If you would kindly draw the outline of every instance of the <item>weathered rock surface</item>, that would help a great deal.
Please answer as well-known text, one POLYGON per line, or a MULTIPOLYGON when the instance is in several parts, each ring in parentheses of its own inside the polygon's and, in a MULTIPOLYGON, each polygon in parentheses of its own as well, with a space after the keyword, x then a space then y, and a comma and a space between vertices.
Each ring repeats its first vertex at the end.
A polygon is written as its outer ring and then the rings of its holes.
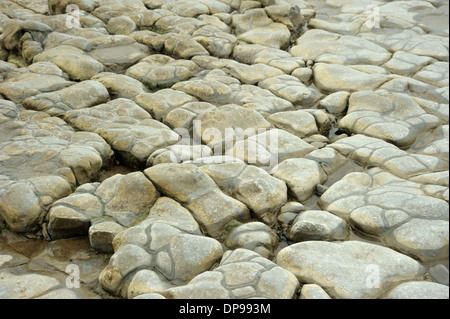
POLYGON ((394 283, 404 280, 421 279, 424 274, 424 268, 415 260, 388 248, 372 244, 356 241, 335 242, 308 241, 288 246, 280 251, 276 258, 277 264, 295 274, 300 282, 319 285, 333 298, 357 299, 366 298, 375 298, 379 296, 394 283))
POLYGON ((101 298, 160 299, 183 298, 278 298, 313 299, 346 298, 448 298, 448 241, 449 165, 449 55, 448 2, 439 0, 395 1, 243 0, 1 0, 0 5, 0 287, 0 298, 101 298), (80 288, 69 288, 77 279, 69 273, 80 268, 80 288))

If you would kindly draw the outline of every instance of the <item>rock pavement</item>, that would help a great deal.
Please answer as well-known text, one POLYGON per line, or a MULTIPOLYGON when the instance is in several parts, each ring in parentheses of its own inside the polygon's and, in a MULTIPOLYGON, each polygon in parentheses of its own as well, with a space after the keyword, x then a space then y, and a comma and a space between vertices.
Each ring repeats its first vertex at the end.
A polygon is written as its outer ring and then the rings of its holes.
POLYGON ((437 0, 398 1, 188 0, 5 0, 0 2, 0 297, 21 299, 98 298, 175 299, 209 298, 330 299, 448 299, 449 237, 449 55, 448 2, 437 0))

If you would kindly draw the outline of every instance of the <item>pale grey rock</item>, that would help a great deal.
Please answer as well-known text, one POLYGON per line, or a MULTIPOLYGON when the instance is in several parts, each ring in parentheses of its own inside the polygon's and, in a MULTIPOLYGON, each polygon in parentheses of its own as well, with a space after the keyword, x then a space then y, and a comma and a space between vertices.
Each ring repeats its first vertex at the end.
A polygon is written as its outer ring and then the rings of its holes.
POLYGON ((105 86, 109 93, 112 99, 117 98, 125 98, 135 100, 138 95, 149 92, 143 84, 137 80, 133 78, 126 75, 109 72, 103 72, 98 74, 91 78, 91 80, 99 82, 105 86))
MULTIPOLYGON (((108 36, 96 37, 92 40, 91 38, 92 50, 87 54, 106 67, 105 71, 121 73, 137 62, 151 54, 149 48, 145 45, 139 43, 129 36, 123 35, 110 35, 108 36)), ((95 75, 94 73, 91 77, 95 75)))
POLYGON ((315 284, 306 284, 302 286, 300 295, 300 299, 331 299, 331 297, 319 286, 315 284))
POLYGON ((293 76, 289 75, 280 75, 278 76, 273 76, 258 83, 258 86, 262 88, 270 91, 277 96, 282 98, 290 102, 295 105, 303 105, 311 103, 314 99, 314 95, 312 91, 301 82, 300 80, 293 76))
POLYGON ((329 145, 346 157, 347 156, 363 165, 373 166, 381 168, 401 177, 408 178, 420 174, 428 173, 434 171, 440 171, 447 170, 447 166, 443 160, 433 156, 418 154, 411 154, 398 148, 394 145, 376 138, 369 137, 361 134, 357 134, 350 137, 345 137, 329 145))
POLYGON ((345 91, 341 91, 330 94, 326 97, 320 101, 320 105, 328 111, 329 113, 334 114, 344 114, 347 108, 348 102, 348 98, 350 97, 350 93, 345 91))
POLYGON ((129 68, 125 74, 136 79, 151 89, 155 89, 159 87, 169 87, 175 83, 188 79, 194 76, 199 70, 198 66, 193 61, 176 60, 168 56, 156 54, 157 55, 152 55, 143 59, 138 63, 129 68))
POLYGON ((245 204, 260 220, 270 226, 274 224, 276 220, 276 215, 279 209, 287 201, 287 187, 283 182, 271 176, 264 170, 255 166, 247 165, 235 158, 228 159, 224 158, 222 163, 209 163, 208 158, 204 159, 200 158, 192 163, 198 166, 212 178, 222 191, 245 204))
POLYGON ((386 62, 391 58, 391 54, 384 48, 370 41, 360 37, 339 34, 317 29, 307 30, 297 41, 296 45, 291 48, 290 53, 294 56, 302 57, 305 61, 311 59, 318 63, 327 63, 349 65, 357 65, 361 64, 374 65, 381 65, 386 62))
POLYGON ((132 101, 124 98, 119 98, 105 104, 101 104, 87 109, 73 110, 66 113, 64 117, 67 122, 74 127, 80 130, 97 133, 105 139, 117 153, 121 161, 132 166, 144 165, 149 157, 155 150, 174 144, 180 140, 180 136, 165 125, 156 120, 152 119, 151 115, 132 101))
POLYGON ((0 93, 7 98, 15 103, 22 103, 27 98, 36 94, 60 90, 74 84, 74 82, 70 82, 64 72, 59 67, 52 63, 46 62, 33 63, 29 68, 14 69, 7 73, 0 85, 0 93))
POLYGON ((350 233, 349 228, 344 220, 328 212, 319 210, 309 210, 300 213, 293 221, 288 235, 290 239, 294 241, 317 240, 343 240, 347 239, 350 233))
MULTIPOLYGON (((163 89, 157 91, 153 93, 147 93, 138 95, 135 100, 137 104, 152 115, 156 119, 160 121, 163 120, 164 122, 168 113, 187 104, 191 102, 199 102, 196 98, 186 93, 172 89, 163 89)), ((174 127, 180 127, 179 125, 174 127)))
POLYGON ((224 242, 226 246, 231 249, 244 248, 258 253, 263 257, 270 259, 274 256, 274 252, 278 244, 278 236, 270 227, 260 222, 251 222, 235 227, 224 242))
POLYGON ((356 134, 362 134, 383 139, 402 147, 410 145, 414 142, 420 133, 427 131, 439 125, 440 119, 433 115, 427 113, 411 98, 405 94, 386 92, 373 92, 365 91, 354 93, 350 96, 347 114, 339 123, 340 127, 356 134))
POLYGON ((114 239, 113 243, 115 252, 108 265, 100 275, 100 282, 103 287, 115 295, 132 298, 142 294, 153 293, 160 293, 176 285, 184 284, 197 275, 209 269, 221 257, 223 252, 221 244, 213 238, 202 236, 199 226, 188 211, 172 199, 163 197, 158 200, 152 208, 147 218, 140 223, 119 233, 114 239), (135 256, 143 263, 131 262, 127 256, 135 256))
POLYGON ((350 224, 366 233, 380 237, 387 245, 426 262, 448 257, 448 203, 444 200, 429 196, 423 191, 420 184, 401 179, 391 174, 378 169, 373 169, 363 173, 350 173, 338 182, 332 185, 321 197, 319 201, 320 207, 349 221, 350 224))
POLYGON ((241 248, 225 253, 219 266, 213 270, 204 272, 194 278, 186 285, 168 289, 163 294, 166 298, 187 299, 196 299, 200 298, 215 299, 260 298, 287 299, 292 298, 300 284, 292 273, 278 266, 254 252, 241 248))
POLYGON ((156 184, 163 194, 174 198, 185 205, 192 213, 196 219, 209 235, 215 238, 221 238, 225 236, 227 232, 227 226, 237 222, 244 222, 249 220, 249 212, 247 207, 242 203, 224 194, 216 184, 204 171, 192 164, 171 164, 160 164, 149 168, 144 171, 151 181, 156 184))
POLYGON ((360 69, 356 68, 356 66, 349 66, 338 64, 316 63, 313 68, 314 76, 314 83, 319 89, 331 92, 344 91, 354 92, 356 91, 375 90, 388 81, 392 79, 391 75, 380 73, 378 69, 374 73, 372 68, 360 69))
POLYGON ((318 133, 317 125, 314 116, 309 113, 302 110, 296 111, 291 111, 275 113, 269 116, 268 119, 276 128, 282 129, 288 132, 301 138, 318 133))
POLYGON ((386 299, 449 299, 449 293, 448 286, 432 282, 420 281, 412 281, 410 282, 402 283, 390 291, 386 299))
POLYGON ((330 297, 335 298, 355 299, 368 298, 377 298, 393 284, 405 280, 421 279, 424 275, 424 269, 420 263, 409 257, 388 248, 364 242, 354 241, 337 242, 307 241, 288 246, 280 251, 275 259, 277 264, 295 274, 299 281, 309 284, 316 284, 322 287, 330 297))
POLYGON ((0 271, 0 281, 2 288, 0 295, 1 299, 29 299, 37 297, 57 287, 60 283, 56 279, 46 275, 34 274, 16 275, 12 272, 7 270, 0 271))
POLYGON ((250 137, 244 140, 238 141, 234 144, 233 148, 229 148, 225 151, 225 155, 239 158, 247 163, 261 167, 270 172, 271 169, 276 170, 276 165, 287 159, 302 157, 314 150, 314 147, 304 141, 300 138, 281 129, 271 129, 250 137))
POLYGON ((109 33, 117 35, 128 35, 136 30, 136 25, 134 21, 129 17, 125 16, 119 16, 121 17, 116 17, 112 18, 108 21, 108 25, 107 28, 109 33))
POLYGON ((428 271, 432 278, 438 283, 449 286, 449 271, 443 264, 439 264, 430 268, 428 271))
POLYGON ((327 180, 327 176, 321 167, 320 164, 312 160, 300 158, 291 158, 283 161, 273 168, 274 171, 273 176, 286 182, 290 192, 300 203, 306 201, 313 196, 317 184, 322 184, 327 180))
POLYGON ((109 98, 109 94, 106 88, 99 82, 87 80, 73 85, 67 88, 49 93, 41 93, 28 98, 23 102, 23 106, 28 109, 45 112, 52 116, 63 116, 68 111, 86 108, 107 102, 109 98))
POLYGON ((45 51, 34 58, 34 62, 51 62, 58 66, 62 70, 67 73, 72 80, 88 80, 98 73, 105 71, 105 66, 94 58, 88 55, 85 51, 70 45, 61 45, 45 51))

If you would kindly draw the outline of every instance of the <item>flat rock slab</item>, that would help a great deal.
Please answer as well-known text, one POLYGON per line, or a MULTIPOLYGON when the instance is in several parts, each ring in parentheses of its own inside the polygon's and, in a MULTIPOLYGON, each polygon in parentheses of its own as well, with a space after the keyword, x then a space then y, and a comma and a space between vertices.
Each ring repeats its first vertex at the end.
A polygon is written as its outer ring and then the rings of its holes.
POLYGON ((377 89, 387 82, 392 79, 391 75, 386 74, 385 70, 381 68, 372 68, 370 67, 361 69, 355 66, 349 66, 338 64, 316 63, 313 68, 314 74, 314 83, 319 89, 330 92, 345 91, 353 92, 367 90, 375 90, 377 89))
POLYGON ((203 170, 192 164, 171 164, 160 164, 147 169, 144 172, 163 194, 173 198, 185 205, 185 207, 191 211, 194 217, 205 230, 207 234, 215 238, 222 238, 227 235, 230 225, 243 222, 248 221, 250 216, 247 206, 223 193, 214 181, 203 170))
POLYGON ((233 158, 229 159, 223 157, 223 162, 213 163, 209 162, 210 156, 204 159, 200 158, 191 162, 198 166, 211 177, 223 192, 242 202, 262 221, 270 226, 275 223, 277 211, 287 200, 287 188, 284 182, 268 174, 265 170, 251 165, 247 165, 237 159, 233 158))
POLYGON ((103 166, 107 166, 111 160, 112 154, 111 148, 96 134, 84 132, 76 132, 61 119, 53 117, 41 112, 21 110, 11 102, 3 107, 10 110, 9 117, 1 115, 2 133, 0 140, 0 152, 2 159, 0 166, 2 171, 0 210, 2 216, 14 231, 23 232, 32 232, 37 230, 50 204, 54 201, 71 193, 72 189, 78 185, 89 182, 96 178, 103 166))
POLYGON ((109 99, 109 94, 107 89, 99 82, 87 80, 73 85, 67 88, 57 91, 49 93, 42 93, 28 98, 23 102, 23 106, 28 109, 45 112, 52 116, 63 116, 67 111, 86 108, 107 102, 109 99))
POLYGON ((213 238, 202 236, 199 226, 189 211, 172 199, 162 196, 152 207, 147 218, 137 225, 120 232, 113 240, 114 254, 106 267, 100 275, 99 279, 104 289, 116 295, 132 298, 142 294, 151 293, 158 293, 168 288, 185 283, 198 274, 208 269, 221 257, 223 252, 221 244, 213 238))
POLYGON ((83 50, 73 46, 67 45, 61 45, 48 50, 47 50, 35 57, 35 62, 52 62, 68 74, 71 80, 88 80, 98 73, 105 71, 105 66, 100 62, 91 57, 83 50))
POLYGON ((289 50, 293 56, 300 57, 305 60, 313 60, 322 63, 330 63, 348 65, 357 65, 361 64, 372 65, 381 65, 386 62, 391 58, 391 54, 384 48, 370 41, 360 37, 346 35, 342 35, 337 33, 333 33, 318 29, 313 29, 306 32, 297 40, 296 44, 289 50))
POLYGON ((355 227, 366 233, 381 237, 387 245, 405 253, 425 261, 448 258, 448 203, 444 200, 429 196, 422 191, 422 185, 402 179, 379 169, 374 169, 361 173, 350 173, 333 185, 320 197, 319 204, 322 208, 335 214, 347 220, 355 227))
POLYGON ((64 117, 68 123, 79 130, 93 132, 98 134, 104 138, 111 146, 115 150, 119 152, 122 161, 131 165, 140 165, 144 164, 150 155, 156 150, 175 143, 180 139, 179 135, 174 132, 165 125, 153 119, 151 115, 131 100, 121 98, 109 102, 105 104, 98 105, 87 109, 75 110, 67 112, 64 117))
POLYGON ((449 291, 448 286, 433 282, 419 281, 414 281, 410 282, 402 283, 390 291, 387 297, 389 299, 449 299, 449 291))
POLYGON ((426 112, 409 96, 405 94, 388 92, 371 92, 370 91, 353 93, 349 98, 347 114, 339 123, 339 126, 353 133, 366 135, 382 139, 401 147, 409 146, 417 139, 418 135, 435 127, 442 122, 439 118, 426 112))
POLYGON ((280 251, 276 258, 276 263, 282 267, 294 273, 300 282, 320 285, 332 298, 349 299, 376 298, 394 283, 404 280, 421 279, 424 275, 424 268, 415 260, 388 248, 368 243, 355 241, 337 242, 307 241, 288 246, 280 251))
POLYGON ((66 238, 87 235, 89 231, 92 246, 100 251, 109 249, 102 249, 102 242, 111 245, 112 238, 100 238, 96 241, 92 239, 101 233, 105 233, 109 228, 115 234, 124 228, 128 227, 145 216, 159 196, 159 192, 142 172, 136 172, 125 175, 117 174, 100 183, 90 183, 78 188, 74 193, 53 203, 47 217, 47 227, 49 236, 54 239, 66 238), (106 222, 111 224, 102 224, 106 222))
POLYGON ((330 147, 335 149, 343 155, 355 160, 364 165, 371 167, 378 167, 386 170, 394 174, 404 178, 409 178, 416 175, 430 172, 443 171, 448 169, 448 164, 444 161, 434 156, 418 154, 411 154, 398 148, 394 145, 376 138, 366 136, 361 134, 357 134, 346 138, 341 139, 334 143, 330 144, 330 147))
POLYGON ((38 63, 34 63, 31 67, 12 70, 6 74, 2 83, 0 83, 0 93, 15 103, 20 103, 27 98, 36 94, 56 91, 71 86, 74 82, 69 81, 64 72, 53 63, 45 62, 38 63))
POLYGON ((288 299, 294 295, 299 285, 297 280, 292 273, 255 253, 246 249, 239 248, 235 250, 226 252, 223 256, 219 266, 212 271, 206 271, 192 279, 187 285, 171 288, 166 290, 162 294, 170 298, 185 299, 230 299, 253 298, 288 299))
POLYGON ((143 59, 138 63, 134 65, 127 70, 126 75, 130 76, 138 80, 150 89, 169 87, 178 82, 186 80, 194 76, 199 71, 199 67, 194 62, 186 60, 176 60, 168 56, 162 55, 153 55, 143 59))

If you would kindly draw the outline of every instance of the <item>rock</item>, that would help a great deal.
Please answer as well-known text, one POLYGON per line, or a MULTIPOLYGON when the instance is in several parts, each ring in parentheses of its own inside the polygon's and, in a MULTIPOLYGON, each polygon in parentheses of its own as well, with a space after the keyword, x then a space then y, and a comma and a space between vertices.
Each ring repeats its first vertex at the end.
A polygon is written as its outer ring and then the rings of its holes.
POLYGON ((113 243, 115 252, 106 268, 102 272, 99 278, 103 288, 116 295, 121 295, 129 298, 133 298, 140 294, 153 293, 161 293, 172 286, 186 283, 198 274, 210 268, 222 255, 222 246, 214 239, 202 236, 198 225, 189 212, 174 200, 167 198, 160 198, 152 208, 147 219, 139 224, 120 233, 116 236, 113 243), (135 256, 139 259, 130 263, 130 256, 135 256))
POLYGON ((429 261, 444 258, 448 255, 448 203, 443 200, 426 195, 421 189, 421 185, 401 179, 389 173, 377 169, 373 169, 363 173, 351 173, 330 187, 321 197, 319 201, 320 207, 349 221, 350 224, 368 234, 380 236, 387 245, 412 256, 419 258, 424 261, 429 261))
POLYGON ((281 75, 279 76, 275 76, 264 80, 258 83, 259 87, 266 89, 270 91, 277 96, 282 98, 290 102, 295 105, 302 104, 302 105, 307 104, 312 102, 314 96, 312 91, 303 84, 300 80, 293 76, 289 75, 281 75))
POLYGON ((438 283, 449 286, 449 270, 443 265, 441 263, 430 268, 428 272, 434 280, 438 283))
POLYGON ((140 82, 126 75, 119 74, 108 72, 103 72, 91 78, 91 80, 100 82, 102 84, 106 87, 112 99, 117 98, 123 98, 130 99, 134 101, 138 95, 143 94, 148 92, 147 88, 140 82))
POLYGON ((324 172, 329 176, 335 172, 348 162, 348 160, 334 149, 329 147, 325 147, 320 149, 312 151, 312 152, 308 154, 303 158, 313 160, 319 163, 324 172))
POLYGON ((47 62, 38 62, 40 63, 35 63, 28 68, 9 71, 1 84, 0 82, 0 93, 15 103, 21 103, 28 97, 41 93, 56 91, 67 87, 75 83, 69 81, 62 70, 58 68, 55 64, 47 62))
POLYGON ((448 63, 444 62, 435 62, 424 67, 419 71, 415 74, 413 78, 417 79, 417 80, 425 82, 438 87, 442 87, 449 86, 449 67, 448 63))
POLYGON ((112 35, 110 36, 97 37, 91 40, 93 48, 89 53, 89 56, 95 59, 106 67, 105 71, 121 73, 137 62, 151 54, 149 48, 145 45, 138 43, 131 37, 123 35, 112 35))
POLYGON ((335 149, 341 154, 357 161, 363 165, 378 167, 386 170, 398 176, 406 178, 432 171, 440 171, 445 170, 445 165, 443 161, 433 156, 418 154, 410 154, 389 143, 376 138, 368 137, 361 134, 351 136, 341 139, 331 144, 330 147, 335 149))
MULTIPOLYGON (((47 246, 42 251, 35 255, 27 265, 29 269, 35 272, 45 272, 51 269, 55 272, 61 272, 62 277, 53 276, 63 281, 63 287, 67 289, 66 283, 70 274, 76 275, 75 268, 78 273, 80 281, 80 288, 86 288, 92 285, 96 285, 98 281, 98 277, 101 271, 107 265, 107 260, 104 255, 99 254, 90 249, 89 240, 85 237, 79 237, 75 238, 57 240, 49 242, 47 246)), ((54 291, 49 297, 54 297, 58 293, 67 294, 63 291, 54 291)), ((70 289, 84 295, 84 289, 70 289)))
POLYGON ((281 181, 271 176, 263 169, 252 166, 248 166, 234 158, 230 160, 222 157, 222 162, 214 163, 209 163, 208 158, 204 159, 200 158, 192 162, 209 175, 220 188, 225 193, 242 202, 262 221, 270 226, 275 223, 277 211, 287 201, 287 189, 285 184, 281 181))
POLYGON ((322 287, 328 295, 334 298, 350 299, 377 298, 393 284, 405 280, 421 279, 424 275, 424 268, 415 260, 386 247, 358 241, 332 242, 312 241, 307 241, 288 246, 280 251, 276 258, 276 264, 292 272, 302 282, 309 284, 316 284, 322 287))
POLYGON ((70 111, 65 114, 65 120, 77 129, 96 133, 103 137, 117 152, 120 160, 132 166, 144 165, 151 154, 156 150, 175 143, 180 139, 179 135, 172 131, 165 125, 153 119, 146 111, 130 100, 122 98, 118 98, 105 104, 101 104, 87 109, 76 110, 70 111))
POLYGON ((0 295, 1 299, 29 299, 37 297, 42 294, 44 294, 52 289, 56 288, 59 284, 58 280, 49 276, 37 274, 16 275, 12 272, 7 270, 0 271, 0 281, 2 288, 0 295))
POLYGON ((181 34, 173 33, 168 34, 164 36, 164 53, 176 59, 190 59, 196 56, 208 56, 209 52, 199 43, 189 36, 181 34))
POLYGON ((158 150, 151 154, 147 161, 147 165, 148 167, 156 165, 162 163, 180 163, 198 159, 199 158, 212 156, 212 149, 205 145, 189 145, 175 144, 166 148, 158 150))
POLYGON ((195 31, 192 35, 194 40, 200 44, 213 56, 221 58, 228 58, 232 53, 237 42, 237 38, 227 32, 222 31, 222 30, 215 26, 207 25, 195 31))
POLYGON ((233 224, 247 221, 249 218, 249 212, 247 207, 242 203, 224 194, 209 176, 200 169, 191 164, 160 164, 147 169, 144 172, 157 187, 166 195, 174 198, 184 204, 192 213, 196 219, 209 235, 215 238, 221 238, 225 236, 229 227, 233 224))
POLYGON ((309 210, 300 213, 293 221, 289 233, 289 238, 294 241, 317 240, 343 240, 347 239, 350 233, 349 228, 344 220, 326 211, 314 210, 309 210))
POLYGON ((141 94, 136 97, 136 103, 152 115, 155 119, 164 121, 169 112, 185 105, 191 102, 198 102, 198 100, 190 95, 183 92, 170 89, 163 89, 152 93, 141 94))
POLYGON ((49 93, 41 93, 28 98, 23 102, 23 106, 29 109, 45 112, 52 116, 63 116, 68 111, 86 108, 107 102, 109 98, 108 90, 99 82, 87 80, 73 85, 67 88, 49 93))
POLYGON ((184 128, 190 131, 192 129, 194 120, 201 114, 213 111, 217 109, 215 105, 205 102, 190 102, 183 105, 168 112, 165 118, 164 122, 171 127, 175 129, 178 128, 184 128))
POLYGON ((89 239, 92 249, 101 253, 111 253, 115 250, 113 250, 112 242, 115 236, 121 231, 125 228, 119 224, 114 222, 107 221, 105 222, 100 222, 96 224, 89 227, 89 239))
POLYGON ((263 132, 270 127, 270 123, 261 115, 256 111, 236 105, 224 105, 212 111, 206 112, 197 117, 195 121, 199 121, 198 125, 194 125, 193 135, 201 138, 202 142, 208 145, 212 148, 218 148, 222 149, 222 144, 225 143, 225 148, 230 147, 235 140, 242 140, 246 136, 252 136, 258 133, 263 132))
POLYGON ((383 139, 399 146, 404 147, 412 144, 420 133, 437 126, 440 122, 439 118, 433 115, 427 113, 412 99, 407 94, 376 92, 358 92, 352 94, 349 99, 349 105, 347 115, 340 121, 339 126, 344 129, 357 134, 362 134, 383 139), (407 112, 408 118, 404 117, 407 112))
POLYGON ((331 299, 331 297, 319 286, 315 284, 306 284, 302 286, 300 295, 300 299, 331 299))
POLYGON ((225 155, 229 156, 233 156, 245 161, 246 163, 255 165, 264 168, 267 172, 272 169, 277 170, 275 166, 286 159, 302 157, 311 152, 314 148, 300 138, 283 130, 277 129, 272 129, 247 138, 248 139, 236 142, 233 148, 226 150, 225 155))
POLYGON ((112 34, 119 35, 128 35, 136 30, 136 25, 134 21, 130 18, 126 16, 119 16, 121 17, 117 17, 111 18, 108 22, 108 32, 112 34))
POLYGON ((239 62, 249 64, 262 63, 279 69, 287 74, 291 74, 295 70, 305 65, 303 59, 296 57, 292 57, 288 52, 258 44, 246 44, 241 42, 233 49, 233 58, 239 62))
POLYGON ((150 89, 169 87, 176 83, 193 77, 199 70, 198 66, 193 61, 176 60, 168 56, 160 55, 153 55, 143 59, 138 63, 127 70, 126 75, 134 78, 141 82, 150 89))
POLYGON ((324 183, 327 179, 327 176, 323 170, 317 162, 311 160, 299 158, 294 158, 290 159, 286 159, 275 167, 274 170, 273 176, 286 182, 290 192, 300 203, 308 200, 314 194, 316 185, 320 183, 324 183))
POLYGON ((112 155, 110 147, 97 135, 84 132, 76 132, 62 120, 48 115, 42 112, 28 111, 19 111, 15 106, 11 105, 17 114, 17 119, 2 119, 2 132, 9 132, 0 139, 2 179, 0 197, 0 214, 12 230, 19 232, 33 232, 37 231, 49 207, 54 201, 70 194, 76 185, 89 182, 96 178, 101 168, 109 165, 112 155))
POLYGON ((320 101, 320 105, 328 111, 329 113, 334 114, 344 114, 347 108, 348 100, 350 93, 345 91, 340 91, 331 94, 326 97, 322 100, 320 101))
POLYGON ((278 244, 278 236, 265 224, 258 222, 250 222, 234 228, 225 241, 225 245, 232 250, 239 248, 244 248, 258 253, 263 257, 270 259, 274 256, 274 251, 278 244))
POLYGON ((370 72, 370 70, 360 70, 355 67, 338 64, 316 63, 313 68, 314 76, 314 83, 319 89, 331 92, 343 91, 347 91, 351 92, 369 90, 375 90, 391 79, 390 75, 385 74, 377 72, 370 72))
POLYGON ((396 74, 402 75, 409 76, 415 73, 430 62, 433 60, 429 57, 425 56, 421 56, 402 51, 395 52, 390 60, 384 64, 384 67, 390 71, 396 74))
POLYGON ((314 134, 318 133, 316 122, 314 116, 309 113, 302 110, 297 111, 291 111, 275 113, 269 116, 268 119, 275 126, 301 138, 314 134))
POLYGON ((194 278, 186 285, 168 289, 162 293, 166 298, 187 299, 196 299, 200 298, 219 299, 252 298, 251 297, 262 298, 287 299, 292 297, 295 293, 298 287, 298 282, 294 276, 288 271, 278 266, 254 252, 241 248, 225 253, 219 266, 213 270, 204 272, 194 278))
POLYGON ((406 282, 399 285, 390 291, 386 299, 448 299, 449 295, 448 286, 447 286, 432 282, 420 281, 413 281, 409 282, 406 282))
POLYGON ((78 48, 68 45, 61 45, 50 49, 46 50, 41 54, 37 55, 34 59, 35 62, 52 62, 69 75, 70 79, 79 81, 88 80, 99 73, 105 71, 105 66, 100 62, 90 56, 84 51, 78 48))
POLYGON ((159 196, 159 193, 150 181, 140 172, 124 175, 118 174, 108 178, 104 182, 90 185, 89 191, 84 187, 78 188, 75 193, 54 203, 48 213, 48 233, 52 239, 66 238, 74 236, 87 235, 89 229, 89 236, 93 248, 103 252, 110 250, 113 237, 124 227, 128 227, 146 215, 153 204, 159 196))
POLYGON ((323 30, 315 29, 306 31, 297 41, 296 44, 290 49, 290 53, 294 56, 302 57, 305 61, 311 59, 318 63, 327 63, 347 65, 381 65, 386 62, 391 58, 391 54, 384 48, 364 38, 328 32, 323 30))

